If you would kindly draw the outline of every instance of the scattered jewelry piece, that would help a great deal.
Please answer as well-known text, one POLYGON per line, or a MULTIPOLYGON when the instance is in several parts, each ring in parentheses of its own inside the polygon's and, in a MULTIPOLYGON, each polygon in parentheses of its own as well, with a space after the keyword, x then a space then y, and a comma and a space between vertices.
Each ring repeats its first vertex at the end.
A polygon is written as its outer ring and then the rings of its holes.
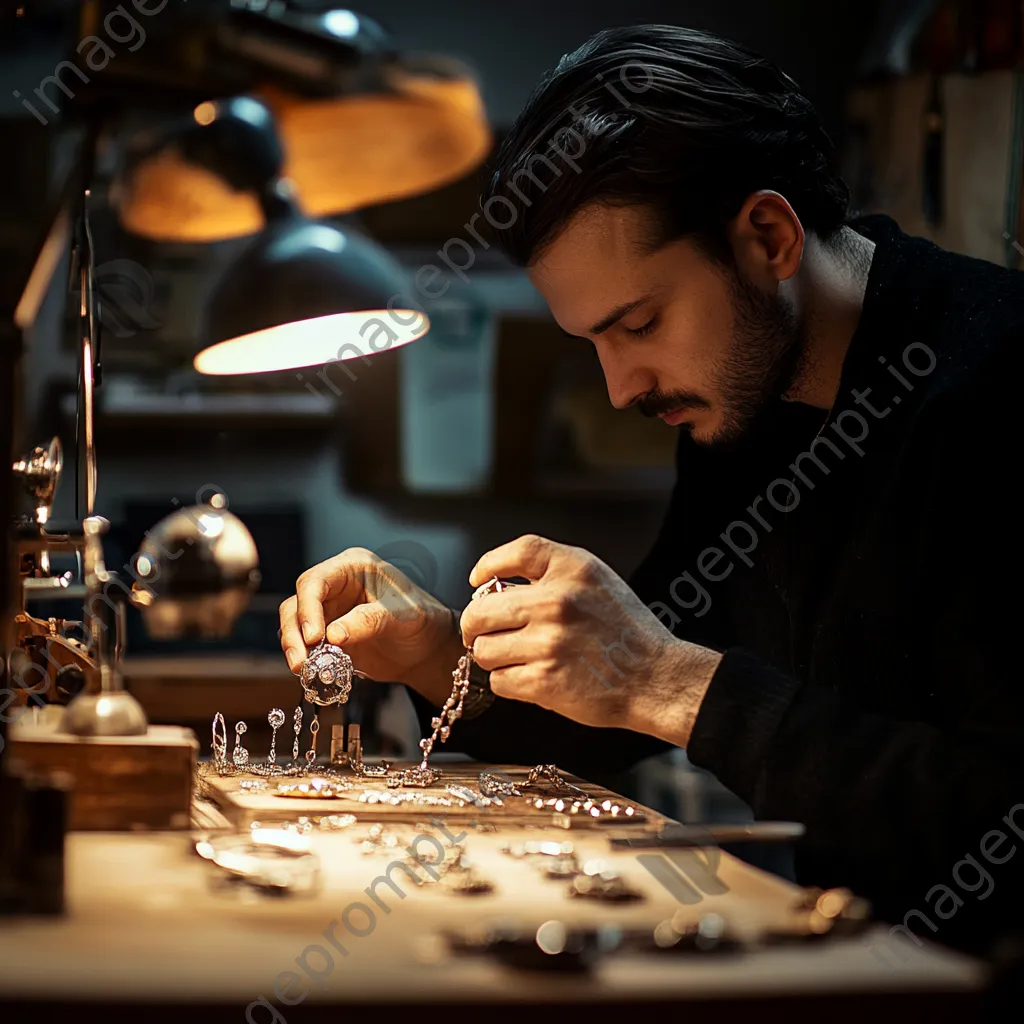
POLYGON ((574 877, 568 889, 568 896, 596 899, 615 902, 627 902, 643 900, 643 894, 629 886, 617 871, 604 862, 592 861, 584 865, 582 872, 574 877))
POLYGON ((500 852, 518 859, 537 855, 553 857, 559 857, 574 853, 574 845, 570 842, 538 841, 528 841, 523 843, 513 844, 506 842, 501 845, 500 852))
POLYGON ((282 709, 274 708, 268 714, 268 723, 272 728, 272 736, 268 760, 268 764, 272 765, 276 765, 276 736, 278 729, 285 723, 285 715, 282 709))
POLYGON ((333 780, 320 777, 315 777, 307 781, 288 784, 284 783, 278 784, 275 796, 305 799, 335 799, 348 795, 351 785, 338 780, 333 780))
POLYGON ((365 790, 349 797, 363 803, 396 806, 407 804, 419 806, 440 806, 444 807, 465 806, 465 802, 449 797, 432 795, 418 792, 406 793, 397 793, 384 790, 365 790))
POLYGON ((355 773, 364 777, 371 778, 387 778, 391 768, 390 763, 384 760, 378 765, 369 765, 364 763, 361 759, 354 761, 350 760, 350 766, 355 773))
POLYGON ((549 841, 540 842, 529 841, 525 843, 513 845, 507 842, 502 844, 501 852, 519 859, 530 857, 539 857, 543 860, 539 866, 546 877, 558 880, 573 879, 582 872, 573 844, 569 842, 560 843, 549 841))
POLYGON ((354 668, 351 658, 343 649, 324 640, 312 649, 302 667, 299 678, 306 700, 320 706, 328 706, 347 702, 351 693, 353 676, 366 677, 354 668))
POLYGON ((531 770, 522 788, 542 788, 545 782, 557 792, 573 793, 585 800, 589 799, 588 795, 585 790, 566 781, 555 764, 537 765, 531 770))
POLYGON ((441 881, 447 891, 455 895, 483 895, 492 893, 494 889, 493 883, 479 875, 472 865, 464 864, 459 868, 447 871, 442 874, 441 881))
POLYGON ((316 760, 316 745, 319 726, 318 716, 315 712, 310 726, 311 740, 311 748, 306 752, 305 757, 307 765, 311 770, 315 766, 316 760))
MULTIPOLYGON (((527 797, 528 804, 538 810, 550 809, 555 812, 556 817, 560 815, 564 817, 572 815, 590 819, 595 819, 603 823, 616 819, 631 823, 638 823, 645 820, 645 816, 635 806, 627 804, 621 805, 608 799, 599 803, 593 799, 579 800, 579 799, 527 797)), ((564 827, 570 827, 567 823, 564 827)))
POLYGON ((293 742, 292 763, 298 765, 299 753, 299 739, 301 731, 303 714, 301 705, 296 707, 293 716, 294 744, 293 742))
POLYGON ((434 784, 441 776, 440 770, 420 765, 391 774, 387 778, 387 784, 389 788, 410 787, 425 787, 434 784))
POLYGON ((241 779, 238 784, 239 789, 245 792, 260 792, 269 788, 269 784, 264 779, 241 779))
POLYGON ((249 825, 252 830, 268 827, 294 832, 304 835, 310 834, 314 831, 330 831, 346 829, 357 822, 356 816, 349 814, 333 815, 299 816, 296 820, 279 821, 264 823, 254 821, 249 825))
POLYGON ((501 799, 497 797, 489 797, 477 792, 466 786, 453 784, 446 787, 446 792, 464 801, 477 807, 503 806, 501 799))
POLYGON ((247 730, 247 726, 244 721, 240 721, 235 725, 236 737, 236 744, 232 756, 233 764, 237 767, 242 767, 248 764, 249 760, 249 752, 242 744, 242 736, 247 730))
POLYGON ((383 852, 390 853, 399 847, 404 847, 408 845, 406 841, 394 833, 385 833, 382 825, 375 824, 370 826, 366 837, 361 840, 357 838, 352 841, 360 844, 363 855, 371 855, 383 852))
POLYGON ((494 773, 485 771, 480 773, 479 780, 480 789, 482 794, 489 797, 520 797, 524 795, 521 790, 513 782, 494 773))

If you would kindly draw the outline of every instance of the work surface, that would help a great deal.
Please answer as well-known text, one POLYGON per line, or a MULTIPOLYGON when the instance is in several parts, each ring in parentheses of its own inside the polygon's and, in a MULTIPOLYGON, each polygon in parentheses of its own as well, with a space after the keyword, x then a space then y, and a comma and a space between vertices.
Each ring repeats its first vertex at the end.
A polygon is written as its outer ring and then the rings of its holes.
MULTIPOLYGON (((374 807, 324 802, 316 813, 354 812, 359 822, 346 829, 310 837, 322 864, 322 888, 313 896, 285 898, 229 895, 211 885, 219 871, 197 855, 188 833, 71 834, 67 846, 68 913, 63 919, 0 919, 0 1004, 6 1019, 19 1021, 38 1011, 81 1010, 94 1001, 119 1005, 104 1010, 104 1020, 173 1019, 239 1021, 337 1020, 339 1008, 393 1005, 454 1010, 504 1003, 551 1008, 551 1016, 565 1017, 567 1003, 708 1006, 731 1016, 756 1008, 759 1020, 827 1007, 832 1019, 861 1018, 881 996, 888 1008, 927 1009, 930 1019, 970 1019, 983 974, 976 963, 942 950, 899 943, 882 928, 858 938, 736 954, 612 955, 587 974, 524 973, 482 958, 450 954, 440 933, 506 920, 533 927, 555 918, 571 926, 606 924, 650 927, 674 915, 721 914, 740 933, 791 926, 796 888, 717 850, 661 852, 692 886, 686 903, 659 882, 635 852, 610 849, 607 829, 538 830, 503 826, 498 815, 485 819, 500 826, 494 833, 448 818, 443 825, 461 841, 467 855, 496 889, 490 895, 452 896, 439 881, 413 886, 401 871, 394 874, 402 893, 380 884, 375 903, 365 892, 402 851, 367 855, 360 844, 379 815, 374 807), (607 859, 646 898, 619 905, 567 897, 567 882, 546 879, 532 862, 502 853, 502 845, 533 839, 571 841, 582 859, 607 859)), ((448 843, 441 827, 411 821, 386 824, 404 847, 422 833, 448 843)))

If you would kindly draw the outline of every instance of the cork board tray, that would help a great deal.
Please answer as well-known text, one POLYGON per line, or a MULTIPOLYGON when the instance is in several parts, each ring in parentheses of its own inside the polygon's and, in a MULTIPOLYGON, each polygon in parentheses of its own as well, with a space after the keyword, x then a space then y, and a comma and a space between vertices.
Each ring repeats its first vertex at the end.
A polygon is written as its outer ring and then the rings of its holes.
MULTIPOLYGON (((398 794, 413 792, 446 797, 445 786, 464 785, 479 793, 479 774, 486 770, 497 772, 519 785, 524 784, 530 771, 529 767, 456 762, 440 766, 443 775, 434 786, 388 790, 384 780, 352 775, 353 795, 334 799, 306 799, 277 796, 274 791, 279 782, 292 783, 303 780, 294 778, 268 779, 268 790, 247 792, 238 788, 241 781, 255 776, 208 776, 205 781, 209 796, 235 826, 247 826, 250 822, 318 815, 352 814, 381 822, 417 822, 435 813, 456 819, 484 819, 498 825, 524 826, 561 824, 572 829, 599 829, 603 832, 623 831, 627 834, 660 829, 665 817, 602 787, 565 773, 563 778, 584 790, 592 800, 637 808, 634 816, 594 819, 582 812, 575 814, 559 813, 552 807, 537 808, 530 802, 535 797, 547 799, 562 795, 549 790, 523 790, 531 796, 502 798, 502 805, 482 808, 471 805, 433 806, 360 802, 357 796, 364 791, 398 794)), ((392 763, 395 770, 412 766, 407 762, 392 763)))

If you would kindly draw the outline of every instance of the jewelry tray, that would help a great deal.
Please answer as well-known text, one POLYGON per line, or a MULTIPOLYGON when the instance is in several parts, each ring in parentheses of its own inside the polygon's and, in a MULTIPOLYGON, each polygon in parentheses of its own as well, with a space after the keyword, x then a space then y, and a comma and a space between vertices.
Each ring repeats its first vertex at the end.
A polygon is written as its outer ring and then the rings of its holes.
MULTIPOLYGON (((523 797, 502 797, 500 806, 479 807, 468 803, 463 807, 444 790, 447 785, 461 785, 479 792, 479 777, 482 770, 494 772, 522 787, 530 771, 529 767, 460 762, 441 765, 442 776, 434 786, 388 790, 384 780, 351 775, 353 798, 325 799, 286 798, 274 795, 278 782, 293 783, 295 778, 267 779, 268 788, 255 792, 243 791, 239 785, 248 775, 208 776, 206 780, 209 796, 233 825, 244 828, 253 822, 300 816, 352 813, 360 820, 397 823, 423 821, 434 815, 457 821, 478 821, 513 827, 560 824, 570 829, 599 829, 604 833, 621 832, 626 835, 659 830, 665 818, 646 808, 634 819, 624 817, 594 819, 581 812, 577 814, 560 813, 550 806, 538 809, 523 797), (365 803, 358 800, 359 793, 372 791, 384 794, 422 794, 434 797, 450 797, 452 805, 365 803)), ((564 780, 585 790, 590 798, 599 804, 607 800, 624 807, 635 803, 607 789, 563 773, 564 780)), ((571 805, 573 797, 545 789, 523 789, 524 796, 546 799, 561 798, 571 805)), ((394 763, 393 770, 410 767, 412 763, 394 763)))

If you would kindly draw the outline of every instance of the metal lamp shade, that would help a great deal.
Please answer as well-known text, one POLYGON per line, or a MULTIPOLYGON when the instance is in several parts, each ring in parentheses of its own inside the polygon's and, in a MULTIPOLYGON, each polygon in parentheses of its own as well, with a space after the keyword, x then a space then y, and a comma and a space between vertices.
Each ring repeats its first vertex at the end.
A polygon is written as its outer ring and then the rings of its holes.
MULTIPOLYGON (((381 92, 337 97, 301 98, 268 86, 252 91, 274 113, 285 157, 283 175, 294 182, 300 207, 311 218, 345 213, 371 205, 426 193, 460 179, 484 161, 493 141, 477 85, 471 77, 450 62, 437 60, 387 68, 381 92)), ((211 168, 192 162, 171 139, 168 144, 131 163, 116 179, 111 192, 120 223, 129 233, 163 242, 211 242, 255 233, 263 224, 259 201, 251 192, 234 188, 211 168)))
POLYGON ((200 351, 193 362, 199 372, 216 375, 269 372, 366 357, 416 340, 429 330, 429 318, 409 306, 409 287, 401 267, 380 247, 357 234, 293 215, 272 222, 225 272, 208 301, 200 351))

